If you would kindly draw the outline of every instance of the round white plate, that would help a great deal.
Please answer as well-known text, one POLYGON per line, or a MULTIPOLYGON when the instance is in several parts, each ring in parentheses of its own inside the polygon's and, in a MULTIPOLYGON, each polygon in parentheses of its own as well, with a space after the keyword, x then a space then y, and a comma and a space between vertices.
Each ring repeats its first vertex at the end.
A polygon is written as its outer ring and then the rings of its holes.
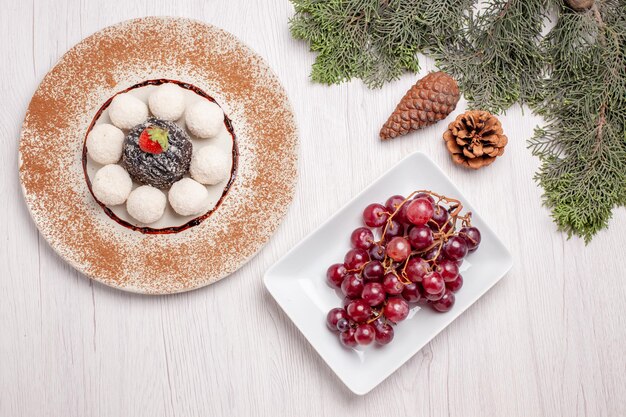
POLYGON ((124 22, 97 32, 69 50, 46 76, 32 98, 23 126, 20 145, 20 177, 26 201, 33 218, 43 236, 64 259, 84 274, 105 284, 129 291, 156 294, 173 293, 194 289, 215 282, 239 268, 267 242, 282 219, 293 197, 297 174, 297 130, 287 97, 279 81, 263 60, 229 33, 209 25, 188 19, 151 17, 124 22), (238 165, 234 181, 220 205, 205 219, 177 233, 151 234, 128 228, 109 217, 89 192, 82 164, 83 145, 87 131, 95 115, 105 102, 118 93, 143 82, 158 79, 177 80, 200 88, 217 101, 231 120, 238 148, 238 165))

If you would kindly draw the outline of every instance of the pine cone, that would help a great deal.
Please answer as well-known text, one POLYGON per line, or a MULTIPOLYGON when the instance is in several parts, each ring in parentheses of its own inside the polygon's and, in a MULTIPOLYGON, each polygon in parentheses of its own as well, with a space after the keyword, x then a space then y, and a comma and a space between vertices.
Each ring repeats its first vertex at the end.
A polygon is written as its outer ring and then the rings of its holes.
POLYGON ((594 4, 594 0, 565 0, 565 2, 568 6, 574 10, 579 12, 589 10, 594 4))
POLYGON ((443 119, 455 109, 460 97, 459 89, 455 80, 447 74, 441 71, 430 73, 419 80, 407 92, 380 131, 380 139, 385 140, 397 137, 433 124, 443 119))
POLYGON ((504 148, 508 142, 507 136, 504 135, 500 121, 491 113, 484 111, 469 111, 460 115, 448 126, 448 130, 443 135, 448 150, 454 162, 470 168, 477 169, 489 165, 494 162, 496 158, 504 153, 504 148))

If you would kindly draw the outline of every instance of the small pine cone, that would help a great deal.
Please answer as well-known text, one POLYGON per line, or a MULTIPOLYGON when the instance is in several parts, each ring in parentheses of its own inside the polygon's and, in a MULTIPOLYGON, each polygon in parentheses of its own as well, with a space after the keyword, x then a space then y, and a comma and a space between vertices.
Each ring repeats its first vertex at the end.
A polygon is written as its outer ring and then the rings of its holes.
POLYGON ((580 12, 588 10, 594 5, 594 0, 565 0, 565 3, 571 8, 576 11, 580 12))
POLYGON ((500 122, 495 116, 488 112, 476 110, 467 112, 458 116, 449 126, 443 137, 453 160, 457 164, 476 169, 489 165, 494 162, 496 158, 504 153, 504 148, 508 142, 507 136, 505 136, 500 122))
POLYGON ((399 103, 380 131, 380 139, 385 140, 397 137, 433 124, 447 117, 455 108, 460 98, 460 92, 456 81, 446 73, 440 71, 428 74, 411 87, 399 103))

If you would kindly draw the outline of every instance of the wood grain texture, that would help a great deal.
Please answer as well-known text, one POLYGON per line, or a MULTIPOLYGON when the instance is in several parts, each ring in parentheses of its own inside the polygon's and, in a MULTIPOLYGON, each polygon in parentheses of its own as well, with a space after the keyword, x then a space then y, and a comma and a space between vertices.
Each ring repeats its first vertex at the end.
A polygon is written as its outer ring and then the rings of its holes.
MULTIPOLYGON (((377 130, 416 77, 408 75, 380 90, 368 90, 358 81, 331 87, 312 84, 307 79, 314 57, 305 44, 292 40, 286 23, 293 10, 287 1, 148 0, 133 2, 118 0, 91 2, 76 0, 36 1, 0 0, 0 98, 0 136, 4 145, 0 158, 0 362, 0 416, 304 416, 365 415, 406 416, 626 416, 626 305, 624 239, 626 212, 618 209, 608 231, 600 233, 589 245, 556 232, 547 210, 541 206, 541 191, 531 179, 539 163, 526 148, 526 142, 539 120, 516 106, 500 119, 510 140, 506 154, 492 166, 474 173, 452 165, 440 135, 446 123, 465 109, 464 101, 445 122, 404 138, 380 144, 377 130), (296 198, 283 224, 262 252, 230 278, 195 292, 165 297, 146 297, 120 292, 92 282, 68 267, 38 235, 23 202, 17 176, 17 139, 27 104, 38 83, 66 50, 87 35, 118 21, 148 15, 177 15, 197 18, 231 31, 265 58, 286 86, 300 127, 300 177, 296 198), (332 373, 262 287, 263 272, 291 247, 398 160, 417 149, 426 152, 452 178, 513 253, 516 265, 506 278, 380 386, 363 398, 352 395, 332 373)), ((433 66, 424 61, 423 75, 433 66)))

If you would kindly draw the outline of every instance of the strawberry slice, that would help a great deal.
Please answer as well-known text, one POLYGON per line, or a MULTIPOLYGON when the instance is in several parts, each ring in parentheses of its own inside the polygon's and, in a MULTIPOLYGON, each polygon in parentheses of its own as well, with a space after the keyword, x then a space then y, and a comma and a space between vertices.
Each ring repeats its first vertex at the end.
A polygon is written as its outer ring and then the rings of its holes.
POLYGON ((152 154, 159 154, 166 151, 169 147, 168 138, 168 130, 152 126, 145 129, 139 136, 138 145, 142 151, 152 154))

